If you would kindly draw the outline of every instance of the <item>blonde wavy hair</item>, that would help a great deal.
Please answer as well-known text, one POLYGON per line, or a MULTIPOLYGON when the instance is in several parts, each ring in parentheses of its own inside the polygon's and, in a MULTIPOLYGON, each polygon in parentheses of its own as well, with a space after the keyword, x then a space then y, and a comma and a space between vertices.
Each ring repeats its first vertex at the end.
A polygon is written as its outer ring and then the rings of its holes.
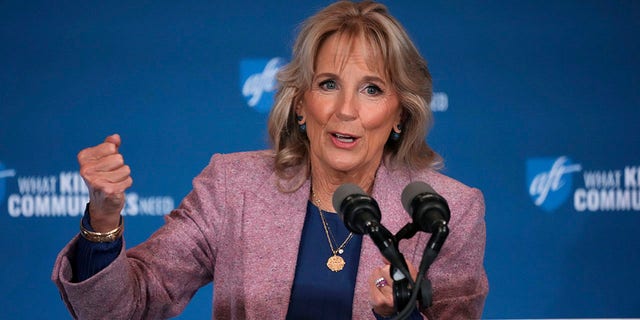
POLYGON ((302 25, 293 48, 293 54, 291 62, 282 68, 277 75, 278 89, 268 122, 268 132, 275 154, 275 169, 279 178, 290 181, 285 191, 293 191, 298 189, 310 175, 309 141, 305 133, 300 131, 295 112, 295 105, 302 100, 303 93, 311 88, 316 56, 324 41, 334 34, 351 39, 359 37, 378 53, 373 56, 383 60, 385 72, 398 94, 402 111, 402 135, 398 141, 388 140, 385 146, 383 160, 386 166, 393 169, 403 166, 411 169, 438 168, 442 167, 442 158, 428 146, 425 139, 433 121, 432 113, 429 106, 432 96, 432 80, 426 63, 404 29, 383 4, 367 1, 356 3, 348 1, 341 1, 330 5, 309 18, 302 25))

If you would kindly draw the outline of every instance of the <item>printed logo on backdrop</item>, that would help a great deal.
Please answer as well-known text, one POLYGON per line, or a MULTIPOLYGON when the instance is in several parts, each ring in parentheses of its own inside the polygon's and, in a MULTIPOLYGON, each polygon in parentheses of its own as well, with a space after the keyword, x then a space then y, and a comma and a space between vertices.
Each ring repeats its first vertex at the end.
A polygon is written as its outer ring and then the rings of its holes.
POLYGON ((0 162, 0 204, 1 206, 4 202, 6 189, 6 180, 15 176, 15 171, 16 170, 4 168, 6 167, 0 162))
MULTIPOLYGON (((0 212, 5 212, 12 218, 75 217, 82 215, 89 199, 88 190, 78 171, 66 171, 53 174, 32 176, 22 176, 17 174, 17 170, 7 170, 0 162, 0 204, 3 204, 3 208, 0 212)), ((125 205, 122 214, 129 216, 145 215, 150 216, 167 215, 174 207, 175 200, 169 196, 141 196, 135 192, 127 192, 125 205)))
POLYGON ((546 211, 552 211, 556 209, 565 202, 572 190, 573 186, 573 173, 581 170, 580 164, 573 164, 569 158, 564 156, 556 159, 552 158, 541 158, 529 159, 527 162, 527 183, 529 187, 529 193, 535 205, 540 207, 546 211))
POLYGON ((534 204, 547 212, 553 212, 568 201, 572 201, 572 209, 578 212, 633 211, 640 211, 640 165, 626 165, 618 168, 596 169, 584 168, 580 163, 574 163, 568 156, 561 156, 556 158, 532 158, 527 160, 526 177, 529 194, 534 204))
POLYGON ((282 58, 276 57, 269 59, 243 59, 240 64, 240 83, 242 94, 245 98, 247 105, 252 108, 261 113, 269 113, 274 100, 275 93, 277 86, 276 74, 287 62, 282 58))

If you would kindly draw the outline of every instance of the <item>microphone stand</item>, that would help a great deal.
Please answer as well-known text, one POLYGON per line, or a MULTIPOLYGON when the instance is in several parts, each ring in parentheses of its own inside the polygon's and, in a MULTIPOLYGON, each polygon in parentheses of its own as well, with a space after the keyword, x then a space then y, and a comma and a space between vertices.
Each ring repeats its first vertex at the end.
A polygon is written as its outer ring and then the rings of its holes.
POLYGON ((413 282, 405 258, 398 248, 398 243, 395 236, 381 224, 376 221, 369 221, 365 224, 366 232, 371 238, 374 243, 385 258, 389 261, 392 268, 390 270, 390 274, 394 281, 394 282, 407 279, 412 286, 413 282))
MULTIPOLYGON (((432 302, 432 288, 431 283, 426 276, 427 271, 436 258, 449 233, 449 229, 445 221, 439 221, 424 250, 416 280, 408 283, 406 281, 394 282, 393 290, 394 298, 394 309, 400 310, 394 320, 407 319, 415 307, 416 300, 418 301, 421 309, 430 307, 432 302), (410 296, 406 297, 410 291, 410 296), (411 284, 411 289, 408 288, 411 284)), ((399 240, 408 239, 414 236, 418 230, 412 223, 409 223, 398 232, 395 237, 399 246, 399 240)))

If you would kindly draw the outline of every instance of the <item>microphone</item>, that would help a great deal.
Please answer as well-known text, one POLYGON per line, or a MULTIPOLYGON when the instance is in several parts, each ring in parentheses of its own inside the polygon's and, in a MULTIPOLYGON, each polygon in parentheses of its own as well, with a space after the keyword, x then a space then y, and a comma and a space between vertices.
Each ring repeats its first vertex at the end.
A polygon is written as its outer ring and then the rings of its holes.
POLYGON ((419 230, 433 234, 429 242, 428 246, 437 251, 439 251, 449 232, 447 224, 450 219, 450 210, 447 201, 434 190, 429 184, 419 181, 415 181, 406 186, 403 191, 401 197, 401 201, 405 209, 413 219, 413 223, 419 230))
POLYGON ((450 213, 448 205, 445 199, 441 196, 428 184, 420 181, 415 181, 406 186, 402 192, 401 199, 403 206, 421 230, 430 233, 436 230, 438 224, 446 224, 450 219, 450 213))
POLYGON ((348 183, 340 186, 334 193, 332 199, 333 205, 348 229, 357 234, 367 234, 372 225, 379 225, 381 218, 381 213, 377 203, 373 198, 368 195, 358 186, 354 184, 348 183))
POLYGON ((340 186, 333 194, 332 201, 334 207, 343 221, 348 230, 357 234, 368 234, 371 238, 382 254, 392 265, 397 268, 400 272, 393 272, 392 277, 397 281, 409 276, 408 268, 402 254, 398 249, 396 240, 392 233, 380 223, 381 217, 381 213, 377 203, 373 198, 368 195, 358 186, 354 184, 347 183, 340 186))

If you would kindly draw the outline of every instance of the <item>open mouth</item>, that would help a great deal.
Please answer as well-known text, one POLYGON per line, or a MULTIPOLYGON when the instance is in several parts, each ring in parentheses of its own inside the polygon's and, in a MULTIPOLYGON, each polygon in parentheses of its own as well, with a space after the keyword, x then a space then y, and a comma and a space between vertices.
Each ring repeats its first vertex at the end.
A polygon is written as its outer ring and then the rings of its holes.
POLYGON ((351 143, 355 141, 356 139, 357 138, 352 136, 336 133, 331 134, 339 141, 345 143, 351 143))

